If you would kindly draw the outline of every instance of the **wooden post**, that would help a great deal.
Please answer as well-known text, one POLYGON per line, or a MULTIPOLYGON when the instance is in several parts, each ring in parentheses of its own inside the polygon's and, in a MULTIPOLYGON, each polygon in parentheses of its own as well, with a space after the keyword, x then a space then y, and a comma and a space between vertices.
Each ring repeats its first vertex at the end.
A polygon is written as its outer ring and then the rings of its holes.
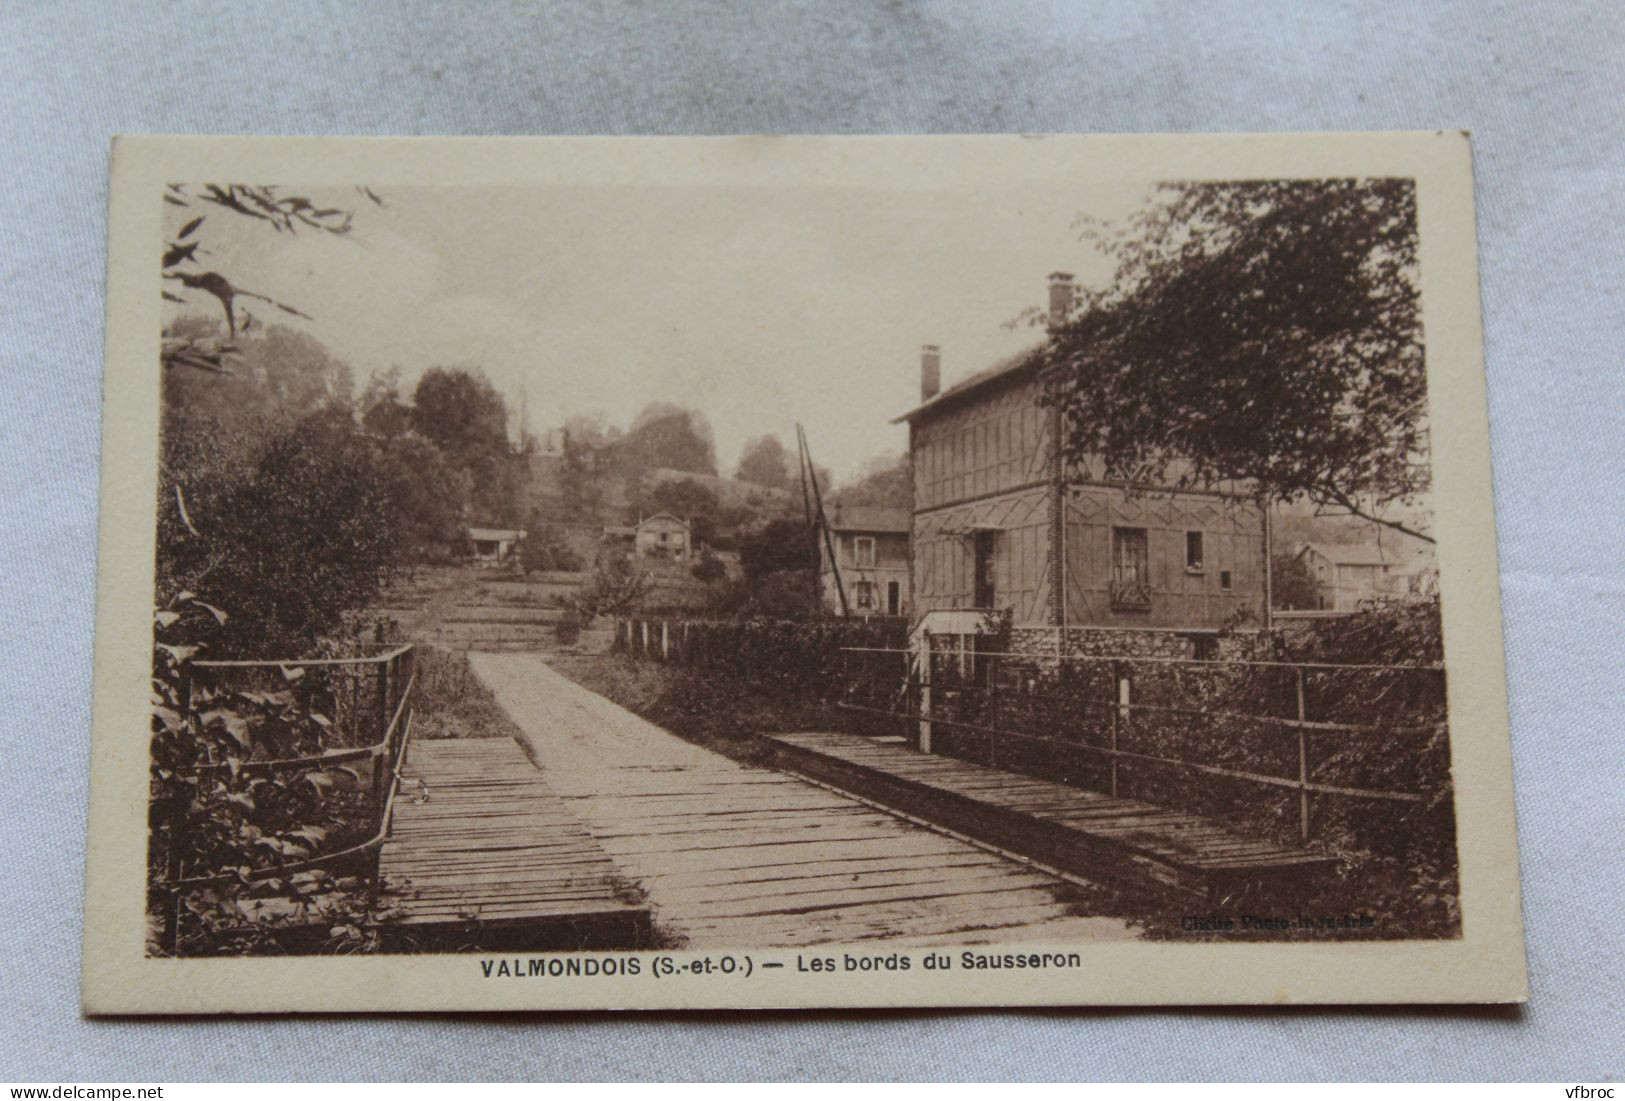
POLYGON ((661 657, 662 661, 669 661, 670 655, 670 638, 669 621, 663 620, 661 624, 661 657))
POLYGON ((647 620, 640 620, 641 637, 640 652, 642 656, 647 657, 649 649, 649 625, 647 620))
POLYGON ((997 734, 993 731, 997 730, 997 678, 996 673, 998 658, 983 658, 988 662, 986 687, 987 713, 984 721, 988 729, 990 767, 997 767, 997 734))
POLYGON ((931 633, 922 631, 921 676, 920 701, 919 744, 920 752, 928 754, 932 752, 931 691, 932 661, 932 648, 931 633))
POLYGON ((1308 730, 1303 724, 1306 719, 1305 678, 1304 668, 1300 665, 1295 668, 1296 711, 1299 724, 1297 728, 1300 829, 1300 840, 1307 842, 1310 835, 1310 794, 1306 786, 1309 778, 1308 751, 1308 730))
MULTIPOLYGON (((389 675, 393 659, 388 659, 378 665, 379 719, 379 730, 374 742, 383 742, 389 730, 390 710, 389 675)), ((375 805, 381 813, 386 795, 386 778, 390 772, 389 747, 385 745, 373 755, 373 797, 375 805)))
POLYGON ((1110 739, 1109 748, 1113 751, 1110 758, 1109 793, 1113 798, 1117 797, 1119 780, 1117 751, 1119 747, 1120 726, 1122 717, 1121 705, 1127 701, 1127 683, 1121 674, 1120 662, 1114 660, 1111 664, 1112 689, 1117 703, 1110 708, 1110 739))

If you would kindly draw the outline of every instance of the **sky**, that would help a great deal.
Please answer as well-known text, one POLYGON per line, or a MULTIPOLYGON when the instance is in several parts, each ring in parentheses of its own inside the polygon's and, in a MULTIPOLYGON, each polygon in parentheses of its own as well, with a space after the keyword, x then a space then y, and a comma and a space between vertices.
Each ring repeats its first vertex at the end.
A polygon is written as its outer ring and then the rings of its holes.
MULTIPOLYGON (((351 235, 277 234, 263 224, 205 206, 206 261, 243 287, 294 305, 312 316, 307 322, 259 309, 259 317, 301 327, 354 367, 359 385, 373 372, 399 367, 405 391, 431 366, 480 366, 516 410, 524 393, 532 431, 544 431, 577 414, 600 413, 623 428, 653 400, 703 411, 715 431, 721 472, 732 473, 746 440, 770 432, 792 447, 796 422, 805 425, 814 459, 844 481, 875 457, 906 449, 906 429, 888 422, 919 401, 919 348, 927 342, 941 345, 944 387, 1041 338, 1038 329, 1010 325, 1025 309, 1046 305, 1048 273, 1060 269, 1096 286, 1110 280, 1110 264, 1079 240, 1074 221, 1081 213, 1118 220, 1144 205, 1147 181, 1106 181, 986 188, 683 183, 505 188, 390 187, 374 183, 386 205, 380 208, 350 189, 283 190, 356 209, 351 235)), ((166 208, 176 223, 189 213, 166 208)))

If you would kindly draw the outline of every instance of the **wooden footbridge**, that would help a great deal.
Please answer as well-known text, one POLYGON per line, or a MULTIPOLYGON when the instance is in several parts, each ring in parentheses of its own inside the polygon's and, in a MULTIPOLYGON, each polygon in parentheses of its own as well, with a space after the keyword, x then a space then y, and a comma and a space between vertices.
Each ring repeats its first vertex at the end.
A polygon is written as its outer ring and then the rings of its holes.
POLYGON ((381 921, 400 947, 554 949, 642 947, 650 942, 649 910, 641 895, 543 779, 515 742, 502 737, 422 741, 411 747, 400 773, 391 833, 379 856, 381 921))

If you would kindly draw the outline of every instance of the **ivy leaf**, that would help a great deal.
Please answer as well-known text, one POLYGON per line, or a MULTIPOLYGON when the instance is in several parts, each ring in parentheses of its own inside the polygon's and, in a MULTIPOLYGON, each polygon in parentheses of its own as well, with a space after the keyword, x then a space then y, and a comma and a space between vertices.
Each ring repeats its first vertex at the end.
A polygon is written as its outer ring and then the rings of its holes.
POLYGON ((167 610, 160 610, 155 613, 155 620, 159 628, 163 629, 171 626, 181 618, 178 613, 167 610))
POLYGON ((287 682, 292 683, 296 682, 304 677, 305 673, 302 667, 283 665, 278 667, 282 675, 287 682))
POLYGON ((183 239, 187 237, 197 229, 204 220, 205 216, 200 215, 187 223, 182 228, 177 235, 177 239, 183 239))

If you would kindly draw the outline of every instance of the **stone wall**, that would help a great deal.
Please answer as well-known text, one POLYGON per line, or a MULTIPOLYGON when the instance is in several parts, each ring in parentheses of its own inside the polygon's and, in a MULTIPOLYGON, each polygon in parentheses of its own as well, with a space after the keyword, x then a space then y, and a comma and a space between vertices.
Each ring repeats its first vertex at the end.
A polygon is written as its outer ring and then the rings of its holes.
POLYGON ((1180 659, 1202 657, 1218 660, 1237 660, 1254 656, 1261 649, 1263 632, 1238 632, 1223 634, 1213 632, 1123 628, 1018 626, 1011 629, 1010 652, 1036 658, 1062 656, 1180 659))

